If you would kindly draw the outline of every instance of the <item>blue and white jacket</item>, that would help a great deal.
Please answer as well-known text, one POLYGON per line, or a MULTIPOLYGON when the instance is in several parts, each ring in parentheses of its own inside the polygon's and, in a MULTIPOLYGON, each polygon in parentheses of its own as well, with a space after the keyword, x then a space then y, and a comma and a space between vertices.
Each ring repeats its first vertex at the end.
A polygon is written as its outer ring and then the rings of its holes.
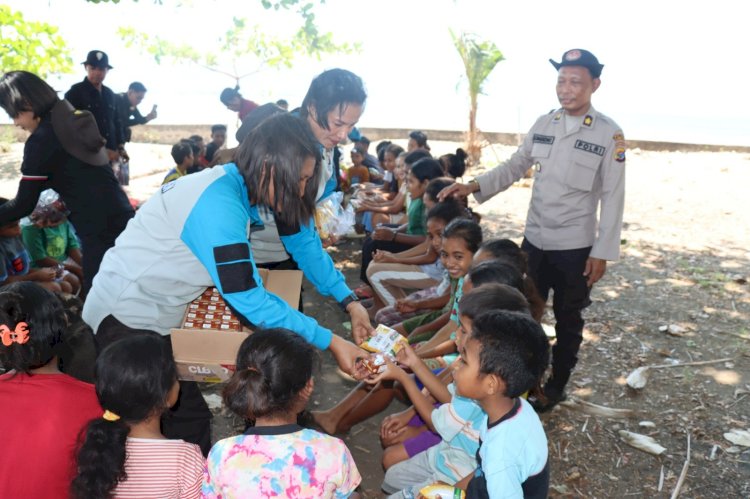
MULTIPOLYGON (((318 348, 324 349, 329 346, 332 333, 264 289, 252 256, 250 227, 262 226, 259 207, 250 205, 244 180, 235 164, 229 163, 166 184, 139 210, 104 258, 84 306, 83 319, 96 331, 102 320, 110 314, 129 327, 152 330, 167 336, 170 329, 178 327, 188 304, 208 286, 215 286, 244 323, 261 327, 284 327, 296 332, 318 348)), ((306 276, 323 295, 331 296, 340 302, 351 294, 342 274, 336 270, 330 256, 324 251, 312 220, 296 229, 280 229, 282 242, 306 276)))

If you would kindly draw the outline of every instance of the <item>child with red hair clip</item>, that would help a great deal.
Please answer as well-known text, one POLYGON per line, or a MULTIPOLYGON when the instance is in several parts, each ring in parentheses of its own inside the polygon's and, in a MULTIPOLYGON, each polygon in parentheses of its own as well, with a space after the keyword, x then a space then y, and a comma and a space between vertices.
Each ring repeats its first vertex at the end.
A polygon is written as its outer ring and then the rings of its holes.
POLYGON ((8 372, 0 376, 0 428, 0 493, 0 497, 30 499, 56 497, 68 497, 68 489, 75 472, 74 453, 80 433, 87 421, 103 415, 93 385, 80 381, 62 373, 58 367, 58 360, 67 348, 63 340, 66 321, 62 304, 56 296, 33 282, 16 282, 0 289, 0 363, 8 372))

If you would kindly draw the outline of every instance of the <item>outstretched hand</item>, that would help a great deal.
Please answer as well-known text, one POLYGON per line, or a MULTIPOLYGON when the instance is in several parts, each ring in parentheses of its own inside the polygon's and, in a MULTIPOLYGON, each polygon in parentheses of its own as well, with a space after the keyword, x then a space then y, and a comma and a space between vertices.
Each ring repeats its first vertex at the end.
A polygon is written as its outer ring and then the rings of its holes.
POLYGON ((358 361, 367 353, 352 343, 334 334, 330 344, 329 349, 341 370, 350 375, 356 379, 361 379, 367 376, 369 372, 364 371, 364 367, 358 361))

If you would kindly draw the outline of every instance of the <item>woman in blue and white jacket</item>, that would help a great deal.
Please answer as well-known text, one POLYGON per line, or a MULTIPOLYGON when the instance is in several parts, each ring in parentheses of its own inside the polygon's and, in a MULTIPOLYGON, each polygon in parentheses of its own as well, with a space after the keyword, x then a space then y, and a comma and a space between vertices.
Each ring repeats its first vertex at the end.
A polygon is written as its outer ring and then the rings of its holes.
MULTIPOLYGON (((318 143, 306 124, 298 117, 282 113, 264 121, 248 136, 239 149, 236 161, 164 185, 139 211, 105 257, 83 309, 84 320, 96 331, 98 345, 104 346, 128 334, 146 332, 168 335, 171 328, 178 327, 188 304, 208 286, 216 286, 243 323, 266 328, 283 327, 292 330, 320 349, 329 349, 344 371, 353 372, 360 349, 289 306, 278 297, 265 291, 254 261, 252 249, 253 227, 263 227, 260 213, 273 211, 282 242, 304 273, 322 293, 333 296, 343 308, 359 305, 323 248, 312 221, 321 170, 318 143)), ((165 427, 165 435, 199 443, 207 451, 210 446, 210 415, 195 384, 182 383, 183 392, 177 410, 164 422, 176 428, 173 432, 165 427)), ((368 332, 364 329, 354 337, 359 343, 368 332)))

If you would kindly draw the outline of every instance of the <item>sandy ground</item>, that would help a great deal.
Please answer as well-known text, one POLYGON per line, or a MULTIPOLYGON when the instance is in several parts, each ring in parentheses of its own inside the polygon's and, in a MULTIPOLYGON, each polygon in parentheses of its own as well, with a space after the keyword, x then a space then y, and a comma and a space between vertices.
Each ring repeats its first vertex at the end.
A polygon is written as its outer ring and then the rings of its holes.
MULTIPOLYGON (((580 405, 559 408, 542 418, 550 441, 552 497, 670 497, 687 458, 687 434, 691 437, 691 455, 680 497, 750 497, 750 447, 734 444, 724 436, 731 430, 750 430, 750 285, 750 211, 746 192, 750 181, 750 154, 723 152, 652 152, 633 150, 628 152, 626 197, 621 260, 609 266, 607 274, 592 292, 593 305, 586 311, 587 323, 580 362, 570 385, 570 396, 593 403, 631 411, 627 417, 603 417, 580 405), (625 386, 625 377, 638 366, 710 361, 706 364, 653 370, 647 386, 638 392, 625 386), (626 445, 619 437, 621 429, 650 435, 667 449, 656 457, 626 445), (673 335, 660 330, 672 325, 673 335)), ((530 180, 525 180, 475 209, 482 214, 485 237, 509 237, 520 242, 530 194, 530 180)), ((131 198, 144 199, 155 190, 170 165, 169 146, 131 143, 131 198)), ((377 436, 381 416, 357 426, 345 438, 361 471, 368 497, 376 497, 382 474, 379 465, 381 452, 377 436)), ((320 377, 312 409, 330 407, 353 387, 337 375, 328 354, 320 377)), ((333 302, 321 298, 307 283, 304 310, 341 335, 348 335, 344 316, 333 302)), ((15 194, 22 146, 15 143, 8 152, 0 154, 0 195, 11 197, 15 194)), ((332 255, 352 287, 357 285, 360 239, 351 239, 332 249, 332 255)), ((230 434, 239 422, 217 411, 216 436, 230 434)), ((507 157, 515 148, 498 146, 484 154, 488 164, 507 157)), ((433 152, 440 154, 454 150, 457 144, 433 143, 433 152)), ((219 387, 207 387, 207 392, 216 392, 219 387)))

